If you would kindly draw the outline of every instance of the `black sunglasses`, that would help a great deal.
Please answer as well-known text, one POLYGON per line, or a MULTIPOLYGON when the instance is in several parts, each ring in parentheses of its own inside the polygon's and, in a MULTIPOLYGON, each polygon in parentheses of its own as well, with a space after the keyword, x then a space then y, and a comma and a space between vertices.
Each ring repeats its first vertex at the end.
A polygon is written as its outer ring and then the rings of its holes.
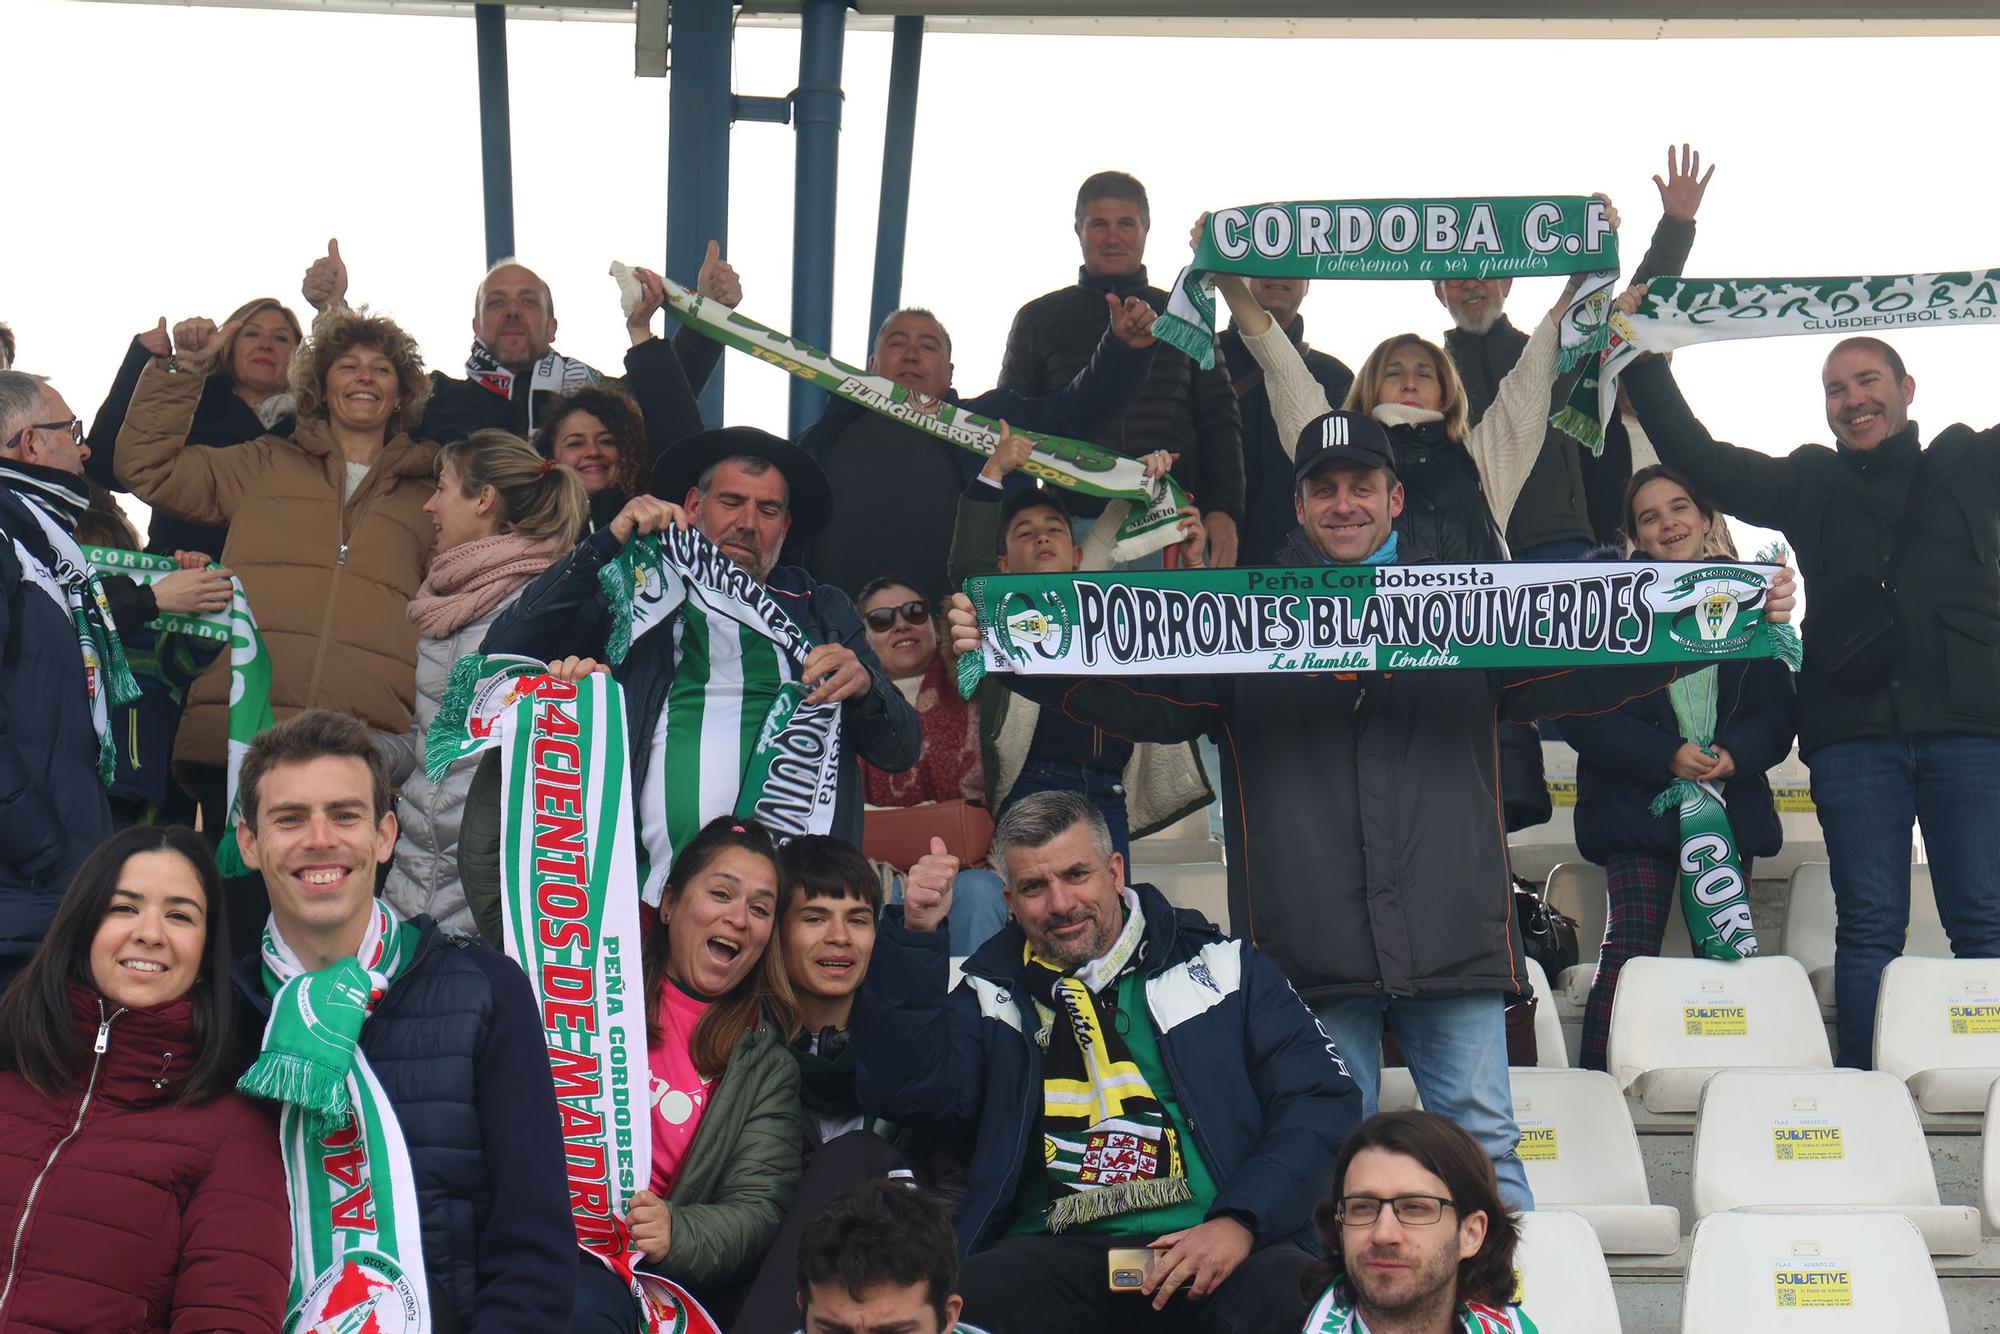
POLYGON ((925 600, 911 600, 898 606, 879 607, 862 614, 868 628, 878 633, 884 633, 891 629, 899 613, 907 624, 914 626, 926 624, 932 617, 931 607, 925 600))

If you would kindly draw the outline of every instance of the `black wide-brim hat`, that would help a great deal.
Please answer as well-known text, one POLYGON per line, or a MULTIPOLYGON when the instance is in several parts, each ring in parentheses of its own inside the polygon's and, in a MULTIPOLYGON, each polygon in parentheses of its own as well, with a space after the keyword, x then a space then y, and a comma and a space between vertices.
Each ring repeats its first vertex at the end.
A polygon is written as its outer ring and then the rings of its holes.
POLYGON ((677 505, 684 503, 687 494, 706 470, 731 457, 747 456, 765 459, 777 467, 787 482, 792 521, 787 542, 808 543, 823 530, 832 514, 833 498, 830 484, 820 465, 794 443, 757 428, 737 426, 706 431, 684 438, 663 451, 652 469, 651 490, 656 497, 677 505))

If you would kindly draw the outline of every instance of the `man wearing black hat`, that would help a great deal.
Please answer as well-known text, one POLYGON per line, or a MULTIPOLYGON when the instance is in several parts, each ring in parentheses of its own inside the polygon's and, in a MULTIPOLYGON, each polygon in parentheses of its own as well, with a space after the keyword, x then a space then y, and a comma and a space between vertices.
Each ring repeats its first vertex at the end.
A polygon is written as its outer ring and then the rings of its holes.
POLYGON ((789 534, 810 540, 831 515, 832 499, 825 475, 796 445, 755 428, 733 427, 693 435, 664 451, 653 468, 652 494, 635 497, 613 519, 530 585, 488 633, 481 652, 526 654, 549 661, 562 674, 576 676, 593 669, 604 653, 612 618, 598 575, 634 536, 692 526, 760 584, 815 646, 798 662, 747 628, 706 621, 700 632, 639 635, 617 673, 628 703, 635 803, 646 857, 661 874, 673 851, 666 830, 666 791, 696 791, 701 808, 694 825, 734 810, 737 781, 717 782, 686 747, 667 747, 670 692, 701 680, 709 727, 725 712, 734 720, 763 717, 782 680, 797 680, 814 686, 804 704, 840 703, 838 794, 830 834, 860 843, 863 806, 856 755, 891 773, 909 768, 919 755, 920 733, 916 712, 880 668, 854 605, 843 591, 815 582, 805 570, 776 563, 789 534))
MULTIPOLYGON (((1520 1157, 1507 1072, 1503 996, 1524 988, 1496 778, 1496 721, 1604 711, 1669 683, 1675 668, 1643 666, 1539 673, 1467 670, 1054 680, 1005 674, 1008 686, 1076 719, 1138 740, 1175 741, 1212 734, 1223 756, 1230 915, 1233 928, 1272 956, 1318 1015, 1364 1096, 1364 1116, 1377 1110, 1384 1019, 1407 1058, 1425 1106, 1463 1126, 1493 1157, 1502 1196, 1513 1210, 1533 1207, 1520 1157)), ((1296 448, 1294 511, 1300 527, 1276 558, 1288 566, 1407 564, 1435 559, 1391 526, 1404 503, 1385 429, 1368 416, 1335 410, 1306 424, 1296 448)), ((959 652, 978 647, 970 606, 961 600, 950 615, 959 652)), ((1782 580, 1770 603, 1773 615, 1788 615, 1791 589, 1782 580)))

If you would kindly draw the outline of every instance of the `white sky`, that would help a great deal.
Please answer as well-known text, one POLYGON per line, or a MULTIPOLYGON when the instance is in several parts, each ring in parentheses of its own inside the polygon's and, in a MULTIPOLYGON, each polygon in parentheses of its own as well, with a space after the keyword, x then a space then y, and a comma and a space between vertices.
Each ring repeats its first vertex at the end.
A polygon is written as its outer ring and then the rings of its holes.
MULTIPOLYGON (((1026 300, 1072 281, 1078 257, 1069 222, 1076 184, 1094 169, 1124 168, 1149 185, 1155 222, 1150 272, 1164 286, 1185 257, 1185 226, 1199 210, 1266 199, 1609 192, 1622 209, 1628 272, 1659 215, 1651 178, 1669 142, 1691 141, 1717 164, 1689 273, 1723 277, 1905 272, 2000 265, 1995 177, 1984 169, 1999 38, 1579 42, 1056 38, 932 34, 925 43, 904 301, 935 307, 954 335, 960 390, 990 387, 1014 310, 1026 300)), ((0 7, 13 172, 0 228, 0 314, 21 340, 20 368, 48 374, 89 420, 131 335, 159 317, 222 316, 250 295, 275 294, 297 308, 302 270, 337 235, 353 275, 352 297, 398 317, 437 364, 457 372, 468 344, 471 293, 484 266, 474 40, 471 20, 7 0, 0 7)), ((634 78, 630 25, 516 21, 509 28, 518 253, 554 286, 562 351, 615 371, 626 343, 607 262, 662 263, 666 189, 667 81, 634 78)), ((1688 348, 1675 361, 1689 399, 1716 435, 1777 453, 1826 435, 1816 370, 1832 339, 1795 337, 1688 348)), ((834 353, 865 360, 889 35, 847 36, 834 353)), ((745 313, 788 330, 794 146, 790 128, 746 123, 734 131, 730 256, 746 280, 745 313)), ((1984 427, 2000 416, 1994 377, 2000 329, 1899 332, 1927 437, 1956 419, 1984 427)), ((1382 336, 1412 328, 1436 338, 1446 321, 1426 286, 1348 281, 1317 285, 1304 310, 1311 342, 1355 365, 1382 336)), ((737 33, 735 90, 779 96, 796 84, 798 33, 750 28, 737 33)), ((788 377, 732 354, 727 403, 730 421, 785 429, 788 377)), ((1510 313, 1527 328, 1555 297, 1559 279, 1517 283, 1510 313)))

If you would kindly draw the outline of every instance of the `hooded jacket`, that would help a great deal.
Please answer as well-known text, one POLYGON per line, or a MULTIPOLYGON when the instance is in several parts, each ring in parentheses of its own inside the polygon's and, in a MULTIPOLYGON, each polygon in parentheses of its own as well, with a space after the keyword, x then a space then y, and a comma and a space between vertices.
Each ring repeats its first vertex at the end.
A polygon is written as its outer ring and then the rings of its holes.
POLYGON ((0 470, 0 956, 25 957, 39 944, 76 869, 112 828, 109 804, 98 773, 99 744, 92 716, 77 632, 70 617, 25 572, 14 543, 18 540, 32 553, 48 553, 43 530, 16 487, 46 487, 68 492, 81 505, 81 479, 50 469, 9 460, 0 470))
POLYGON ((251 1100, 232 1093, 196 1105, 178 1105, 179 1081, 191 1070, 197 1042, 193 1003, 186 998, 148 1009, 124 1009, 80 984, 70 984, 71 1012, 90 1064, 70 1092, 45 1095, 12 1070, 0 1074, 0 1232, 13 1241, 0 1280, 0 1327, 17 1334, 78 1334, 82 1331, 275 1334, 283 1318, 291 1268, 291 1223, 275 1118, 251 1100))
MULTIPOLYGON (((1182 741, 1207 733, 1222 754, 1231 926, 1267 952, 1310 1002, 1352 996, 1423 997, 1489 991, 1518 994, 1525 986, 1497 781, 1496 722, 1609 710, 1670 682, 1674 667, 1638 666, 1535 673, 1465 670, 1071 679, 1006 675, 1009 688, 1136 740, 1182 741)), ((1286 565, 1317 566, 1325 563, 1301 532, 1280 557, 1286 565)), ((1402 548, 1412 564, 1429 556, 1411 544, 1402 548)))
MULTIPOLYGON (((140 497, 198 522, 230 525, 222 561, 238 574, 272 660, 271 703, 280 722, 305 709, 329 708, 351 713, 378 730, 401 733, 411 726, 418 631, 405 614, 430 560, 436 529, 422 509, 435 483, 436 445, 399 434, 388 440, 352 499, 344 501, 344 458, 323 417, 301 419, 291 440, 272 435, 226 449, 186 445, 192 414, 203 393, 205 375, 169 373, 158 358, 141 376, 119 443, 118 476, 140 497)), ((176 765, 224 765, 231 669, 225 653, 191 687, 175 745, 176 765)))
MULTIPOLYGON (((517 964, 465 937, 443 931, 428 918, 416 918, 421 937, 414 960, 380 1001, 362 1029, 360 1047, 398 1117, 415 1178, 425 1267, 436 1328, 470 1334, 540 1334, 567 1328, 576 1286, 577 1245, 564 1168, 564 1150, 547 1047, 533 990, 517 964)), ((259 959, 255 953, 239 958, 231 972, 242 1014, 238 1027, 254 1053, 271 1011, 259 959)))
MULTIPOLYGON (((1172 471, 1204 513, 1223 512, 1241 522, 1244 510, 1244 465, 1239 411, 1226 369, 1220 363, 1205 372, 1183 355, 1156 355, 1144 389, 1120 422, 1099 427, 1089 439, 1133 458, 1164 449, 1180 455, 1172 471)), ((1147 283, 1143 265, 1134 274, 1116 279, 1079 272, 1077 284, 1039 297, 1020 309, 1008 334, 998 388, 1030 396, 1052 395, 1066 385, 1089 363, 1108 324, 1107 294, 1142 297, 1157 311, 1165 310, 1167 294, 1147 283)), ((1070 504, 1079 517, 1099 514, 1104 502, 1077 496, 1070 504)))
MULTIPOLYGON (((1148 1012, 1188 1133, 1218 1188, 1208 1217, 1232 1216, 1251 1229, 1257 1248, 1289 1239, 1316 1252, 1310 1216, 1331 1175, 1339 1144, 1360 1118, 1360 1100, 1337 1052, 1271 960, 1244 941, 1227 938, 1198 913, 1174 908, 1152 885, 1134 885, 1145 927, 1134 965, 1142 973, 1148 1012)), ((947 995, 950 955, 947 931, 911 932, 898 905, 886 909, 851 1024, 862 1107, 880 1116, 955 1132, 972 1144, 966 1191, 956 1216, 959 1253, 970 1256, 1004 1234, 1038 1127, 1044 1099, 1040 1021, 1033 999, 1017 985, 1027 937, 1011 921, 965 962, 963 981, 947 995)))
POLYGON ((1866 453, 1807 444, 1780 458, 1714 440, 1689 409, 1663 360, 1647 357, 1627 369, 1622 381, 1661 460, 1685 473, 1718 507, 1752 524, 1782 530, 1793 549, 1809 599, 1802 631, 1805 661, 1797 682, 1800 750, 1805 757, 1830 742, 1918 733, 2000 735, 2000 427, 1977 432, 1955 423, 1922 451, 1915 422, 1866 453), (1826 659, 1859 588, 1881 580, 1921 451, 1923 468, 1914 535, 1895 586, 1901 649, 1886 681, 1858 692, 1833 680, 1826 659))

